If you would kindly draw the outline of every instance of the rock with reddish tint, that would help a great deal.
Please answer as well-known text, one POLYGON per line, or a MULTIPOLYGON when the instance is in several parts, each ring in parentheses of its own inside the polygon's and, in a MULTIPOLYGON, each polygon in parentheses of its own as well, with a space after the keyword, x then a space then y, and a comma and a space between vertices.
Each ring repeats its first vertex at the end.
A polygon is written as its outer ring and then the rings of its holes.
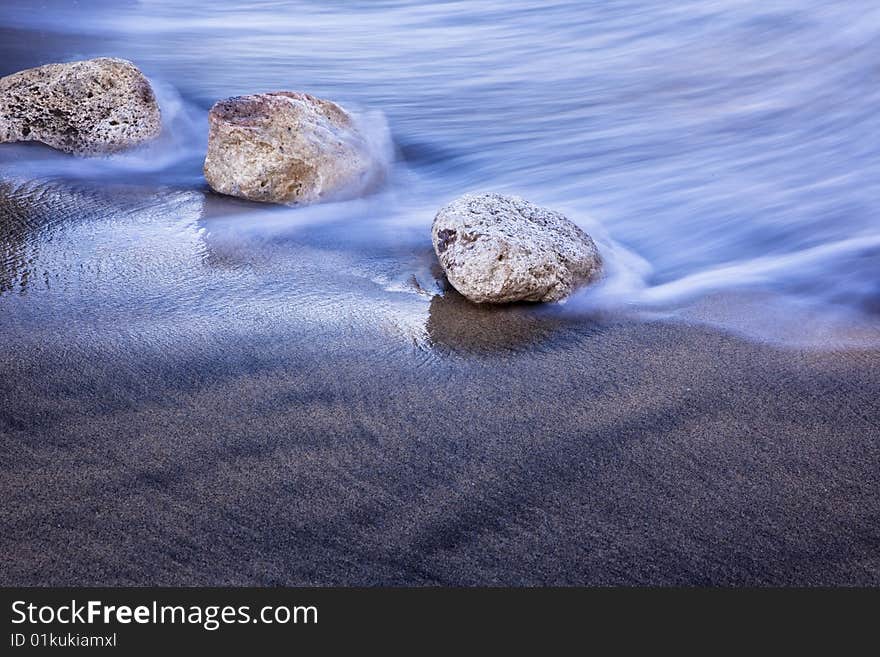
POLYGON ((47 65, 25 70, 0 78, 0 142, 38 141, 62 151, 79 155, 97 155, 117 152, 139 145, 156 137, 162 131, 160 110, 149 81, 135 65, 125 60, 112 58, 100 58, 90 60, 47 65))
POLYGON ((282 91, 230 98, 216 103, 209 113, 209 140, 204 172, 208 184, 217 192, 254 201, 295 205, 354 198, 369 192, 380 184, 385 174, 384 164, 374 153, 370 143, 349 113, 334 103, 307 94, 282 91))
POLYGON ((466 298, 477 303, 542 302, 561 301, 578 287, 598 279, 602 270, 602 261, 595 243, 584 231, 560 213, 534 205, 518 197, 495 194, 467 195, 457 199, 440 210, 435 217, 432 228, 434 250, 451 285, 466 298))

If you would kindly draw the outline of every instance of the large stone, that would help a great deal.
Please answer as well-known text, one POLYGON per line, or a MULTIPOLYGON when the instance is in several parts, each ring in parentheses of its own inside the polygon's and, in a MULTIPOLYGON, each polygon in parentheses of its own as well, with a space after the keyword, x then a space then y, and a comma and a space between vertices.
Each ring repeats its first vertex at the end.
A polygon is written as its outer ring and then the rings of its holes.
POLYGON ((135 146, 158 136, 161 130, 161 115, 154 93, 148 80, 135 65, 122 59, 100 58, 90 60, 58 64, 50 64, 18 72, 0 79, 0 143, 19 141, 39 141, 62 151, 82 155, 93 155, 117 152, 135 146))
POLYGON ((562 300, 576 288, 597 278, 601 272, 602 262, 595 244, 586 233, 560 213, 534 205, 518 197, 495 194, 466 195, 457 199, 440 210, 434 219, 432 233, 434 250, 452 286, 471 301, 479 303, 504 303, 520 301, 545 302, 562 300))
POLYGON ((376 187, 384 177, 384 165, 373 151, 369 141, 349 114, 335 103, 302 93, 283 91, 230 98, 216 103, 209 113, 209 140, 204 172, 209 185, 218 192, 255 201, 294 205, 354 198, 376 187))

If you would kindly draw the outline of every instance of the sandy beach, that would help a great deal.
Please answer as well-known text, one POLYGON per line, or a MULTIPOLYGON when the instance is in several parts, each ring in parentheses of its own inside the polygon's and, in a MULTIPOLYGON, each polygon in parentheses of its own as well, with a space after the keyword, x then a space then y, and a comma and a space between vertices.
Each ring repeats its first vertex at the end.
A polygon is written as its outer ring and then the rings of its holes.
MULTIPOLYGON (((702 585, 875 585, 880 583, 877 470, 880 463, 880 353, 875 350, 820 350, 764 346, 715 329, 680 322, 640 321, 617 317, 571 317, 529 305, 484 309, 449 291, 434 295, 386 290, 339 270, 336 253, 294 238, 283 239, 286 302, 214 307, 209 288, 225 276, 248 276, 236 249, 220 240, 200 255, 198 280, 186 271, 161 272, 183 239, 161 251, 125 253, 121 226, 157 229, 155 191, 128 192, 131 208, 119 212, 120 190, 76 192, 64 185, 5 187, 0 212, 4 249, 18 243, 24 269, 6 270, 0 302, 0 527, 0 581, 7 585, 322 585, 669 584, 702 585), (95 253, 110 252, 111 277, 98 303, 84 287, 106 278, 66 267, 62 254, 85 233, 95 253), (160 287, 165 278, 182 284, 186 319, 160 287), (123 302, 112 293, 119 285, 128 298, 145 291, 138 276, 154 280, 155 297, 123 302)), ((190 201, 163 194, 180 212, 190 201)), ((201 198, 199 212, 217 213, 201 198)), ((263 268, 281 266, 267 254, 263 268)))

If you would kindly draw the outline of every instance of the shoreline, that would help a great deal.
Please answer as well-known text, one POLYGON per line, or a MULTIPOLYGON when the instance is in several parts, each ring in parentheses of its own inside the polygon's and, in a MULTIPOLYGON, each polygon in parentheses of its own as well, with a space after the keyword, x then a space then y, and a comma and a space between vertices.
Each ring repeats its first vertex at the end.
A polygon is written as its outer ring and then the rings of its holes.
POLYGON ((524 307, 486 309, 469 304, 452 292, 431 298, 381 291, 367 274, 353 275, 322 251, 287 237, 254 256, 230 238, 207 249, 187 221, 203 207, 183 195, 175 200, 175 219, 162 206, 128 210, 110 234, 101 222, 114 202, 85 194, 52 208, 47 226, 16 214, 32 234, 35 280, 43 280, 39 263, 64 264, 65 245, 112 244, 103 267, 0 298, 0 493, 7 502, 0 511, 0 579, 6 585, 571 585, 604 584, 761 585, 880 585, 880 495, 875 484, 880 458, 880 349, 822 351, 761 345, 706 326, 601 316, 577 319, 524 307), (126 241, 129 231, 139 231, 136 248, 126 241))
POLYGON ((138 360, 134 363, 105 356, 60 357, 53 349, 1 347, 2 389, 2 553, 9 555, 0 573, 5 585, 427 585, 672 584, 695 585, 875 585, 880 583, 876 520, 880 505, 875 476, 880 456, 879 408, 869 391, 878 389, 877 351, 824 354, 761 349, 713 332, 648 325, 615 327, 540 351, 540 359, 507 350, 479 359, 367 359, 368 348, 341 358, 321 342, 284 358, 283 364, 255 363, 250 348, 227 345, 240 362, 138 360))

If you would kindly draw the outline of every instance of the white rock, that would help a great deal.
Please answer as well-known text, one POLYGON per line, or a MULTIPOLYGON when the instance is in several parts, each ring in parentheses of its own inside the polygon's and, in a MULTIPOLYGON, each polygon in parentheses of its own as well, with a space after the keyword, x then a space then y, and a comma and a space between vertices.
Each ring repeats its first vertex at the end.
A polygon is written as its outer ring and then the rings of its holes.
POLYGON ((215 104, 209 114, 209 142, 204 171, 207 182, 217 192, 256 201, 295 205, 353 198, 373 189, 385 177, 384 164, 372 152, 369 141, 361 132, 350 115, 335 103, 305 94, 284 91, 229 98, 215 104))
POLYGON ((519 301, 545 302, 562 300, 578 287, 596 279, 601 274, 602 262, 594 241, 576 225, 560 213, 534 205, 518 197, 489 194, 463 195, 440 210, 435 217, 432 228, 434 250, 452 286, 471 301, 479 303, 505 303, 519 301))
POLYGON ((18 72, 0 79, 0 142, 39 141, 62 151, 82 155, 92 155, 115 152, 135 146, 158 136, 161 130, 161 115, 154 93, 148 80, 134 64, 123 59, 99 58, 90 60, 58 64, 50 64, 18 72))

